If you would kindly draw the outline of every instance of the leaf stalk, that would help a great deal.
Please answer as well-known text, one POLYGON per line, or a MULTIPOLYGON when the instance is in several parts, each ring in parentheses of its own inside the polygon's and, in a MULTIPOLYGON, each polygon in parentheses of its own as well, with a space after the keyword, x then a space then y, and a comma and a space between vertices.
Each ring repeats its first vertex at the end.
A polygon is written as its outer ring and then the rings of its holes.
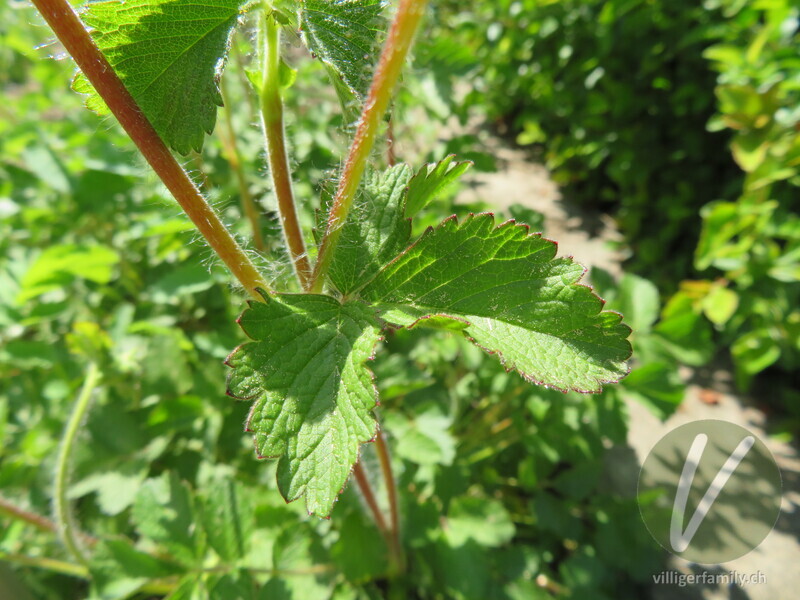
POLYGON ((265 245, 259 219, 258 209, 248 187, 235 132, 230 97, 226 78, 222 77, 220 81, 220 89, 223 100, 223 113, 226 125, 226 134, 221 136, 227 159, 236 177, 242 209, 250 225, 253 236, 253 246, 260 252, 265 251, 265 245))
POLYGON ((329 267, 344 223, 350 210, 376 139, 381 119, 387 109, 415 34, 428 0, 400 0, 400 2, 379 60, 368 95, 363 107, 356 131, 334 199, 329 212, 325 234, 321 242, 317 259, 308 289, 313 293, 322 292, 325 276, 329 267))
POLYGON ((265 137, 268 161, 281 224, 288 251, 298 280, 303 288, 307 287, 311 274, 311 268, 296 208, 286 145, 280 74, 281 65, 280 52, 280 27, 269 8, 261 22, 260 39, 262 66, 262 83, 259 92, 262 125, 265 137))
POLYGON ((360 461, 357 461, 353 468, 353 474, 361 492, 365 502, 371 513, 375 522, 376 526, 383 537, 388 549, 390 564, 390 575, 394 576, 402 572, 403 566, 402 558, 398 551, 399 549, 393 541, 393 535, 390 528, 387 524, 384 516, 378 505, 375 494, 364 469, 360 461))
POLYGON ((96 363, 92 362, 89 366, 83 385, 71 413, 63 435, 57 459, 54 486, 55 520, 59 536, 67 549, 77 562, 84 566, 88 567, 88 558, 81 547, 78 531, 71 512, 68 496, 69 472, 73 448, 82 422, 90 406, 92 393, 97 386, 101 375, 96 363))
POLYGON ((400 572, 405 571, 405 561, 403 549, 400 537, 398 497, 397 487, 393 473, 388 445, 382 431, 379 428, 376 440, 376 448, 383 476, 387 490, 387 495, 389 500, 390 514, 390 524, 389 528, 390 542, 393 548, 393 552, 397 559, 400 572))
POLYGON ((262 300, 256 288, 271 291, 270 286, 256 268, 169 150, 95 43, 68 0, 31 0, 60 41, 139 149, 142 154, 212 248, 249 293, 257 299, 262 300))

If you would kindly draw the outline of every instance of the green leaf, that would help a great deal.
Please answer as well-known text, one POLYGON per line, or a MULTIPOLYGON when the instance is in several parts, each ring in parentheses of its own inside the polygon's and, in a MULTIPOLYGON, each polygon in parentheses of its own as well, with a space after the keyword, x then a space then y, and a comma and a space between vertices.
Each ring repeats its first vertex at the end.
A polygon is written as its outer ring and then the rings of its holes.
POLYGON ((445 190, 471 167, 473 163, 471 161, 453 162, 455 155, 449 155, 437 163, 431 163, 423 166, 417 174, 410 180, 406 204, 406 216, 413 217, 438 197, 445 190))
POLYGON ((130 597, 150 580, 172 576, 179 572, 175 565, 137 550, 127 542, 120 540, 102 540, 94 550, 90 567, 92 578, 93 597, 105 600, 121 600, 130 597))
POLYGON ((265 296, 265 303, 252 302, 239 319, 240 326, 253 341, 242 345, 230 355, 226 363, 233 368, 228 377, 228 394, 241 399, 255 399, 247 423, 247 430, 254 432, 257 452, 262 457, 279 458, 277 477, 280 491, 288 502, 304 496, 309 514, 328 516, 358 457, 359 445, 374 438, 377 426, 372 413, 378 399, 371 373, 364 363, 371 358, 379 336, 378 324, 369 308, 357 301, 343 304, 331 297, 311 294, 297 295, 286 294, 273 297, 265 296))
POLYGON ((252 504, 242 486, 233 480, 228 478, 215 481, 209 492, 208 496, 202 503, 201 519, 209 544, 224 561, 230 564, 234 563, 245 556, 250 538, 249 533, 254 529, 254 513, 252 504))
POLYGON ((352 512, 339 525, 339 538, 333 545, 331 549, 331 556, 339 570, 349 582, 357 584, 363 583, 376 579, 385 574, 387 568, 386 545, 377 529, 373 526, 367 526, 361 513, 352 512))
POLYGON ((351 211, 342 231, 329 271, 329 277, 334 286, 344 294, 352 292, 374 277, 378 270, 388 262, 407 245, 411 232, 410 220, 403 218, 405 193, 408 182, 411 177, 411 169, 406 165, 398 165, 382 173, 371 173, 362 187, 359 199, 360 209, 351 211))
POLYGON ((775 363, 781 357, 781 348, 767 329, 762 328, 751 331, 736 339, 732 345, 731 350, 736 368, 737 383, 741 389, 747 389, 753 376, 775 363))
POLYGON ((142 483, 146 475, 146 468, 134 461, 129 461, 122 465, 115 471, 93 474, 71 487, 68 494, 71 499, 79 498, 94 491, 97 495, 97 503, 102 513, 113 516, 119 514, 133 504, 141 488, 142 483))
POLYGON ((721 285, 715 285, 703 300, 702 305, 703 311, 705 315, 710 321, 716 325, 721 326, 728 322, 736 311, 739 304, 739 296, 735 291, 721 285))
MULTIPOLYGON (((240 17, 243 0, 209 0, 199 3, 189 0, 110 0, 88 3, 81 19, 92 29, 92 36, 109 62, 159 134, 170 147, 183 154, 201 149, 205 132, 212 133, 215 124, 217 108, 223 104, 218 84, 229 47, 231 34, 240 17)), ((90 94, 86 106, 102 114, 109 111, 83 74, 79 74, 72 85, 77 92, 90 94)))
POLYGON ((684 387, 673 365, 663 362, 650 362, 634 369, 626 379, 623 385, 623 392, 626 397, 635 399, 644 405, 660 419, 664 420, 674 412, 683 400, 685 392, 684 387))
POLYGON ((22 304, 45 293, 61 288, 78 278, 102 284, 107 283, 111 280, 114 269, 121 259, 116 251, 106 246, 66 244, 48 247, 36 260, 24 275, 16 302, 22 304))
POLYGON ((131 517, 140 535, 146 537, 167 549, 173 558, 188 566, 195 566, 203 552, 195 535, 195 523, 193 503, 188 488, 176 476, 165 473, 161 478, 145 480, 134 503, 131 517))
POLYGON ((635 333, 639 335, 649 332, 652 326, 658 318, 660 309, 660 298, 658 290, 652 282, 636 275, 627 273, 620 280, 617 301, 609 306, 625 315, 626 321, 632 328, 635 333))
POLYGON ((330 68, 334 80, 340 79, 351 93, 360 101, 364 100, 370 84, 377 56, 378 36, 383 31, 384 21, 381 16, 384 6, 383 0, 304 0, 301 7, 300 18, 304 42, 311 52, 322 60, 330 68))
POLYGON ((422 465, 429 465, 438 464, 451 465, 455 457, 457 444, 450 431, 453 421, 449 417, 439 414, 435 411, 427 411, 410 419, 399 413, 386 413, 383 417, 383 425, 391 434, 396 443, 395 451, 397 456, 414 463, 422 465))
POLYGON ((495 547, 500 546, 508 542, 514 537, 515 527, 508 512, 500 502, 496 500, 476 497, 461 497, 453 500, 447 515, 446 537, 451 546, 456 547, 460 546, 471 540, 482 546, 495 547))
POLYGON ((663 311, 661 320, 653 327, 654 341, 668 354, 682 363, 692 366, 701 366, 707 363, 713 356, 715 349, 713 341, 711 328, 705 318, 694 309, 692 298, 684 292, 677 292, 668 302, 663 311))
POLYGON ((176 268, 154 283, 150 288, 153 300, 158 303, 178 303, 182 296, 186 296, 204 291, 214 286, 214 280, 212 275, 206 267, 196 264, 188 264, 176 268))
POLYGON ((275 541, 272 551, 272 568, 279 573, 286 573, 283 577, 277 576, 269 580, 264 586, 259 597, 260 600, 275 600, 307 598, 330 598, 332 583, 330 574, 320 573, 312 574, 314 566, 328 561, 329 557, 318 535, 308 523, 294 523, 280 533, 275 541))
POLYGON ((585 270, 569 258, 555 258, 556 245, 537 234, 529 235, 527 227, 507 223, 496 227, 491 214, 469 215, 460 225, 455 217, 448 218, 435 229, 430 229, 415 243, 384 268, 362 291, 363 298, 380 305, 384 319, 401 305, 426 313, 469 322, 463 332, 475 344, 498 357, 508 369, 515 369, 526 379, 564 390, 600 391, 601 384, 619 381, 627 372, 626 360, 630 357, 629 328, 622 324, 620 314, 601 311, 603 303, 587 286, 577 285, 585 270))

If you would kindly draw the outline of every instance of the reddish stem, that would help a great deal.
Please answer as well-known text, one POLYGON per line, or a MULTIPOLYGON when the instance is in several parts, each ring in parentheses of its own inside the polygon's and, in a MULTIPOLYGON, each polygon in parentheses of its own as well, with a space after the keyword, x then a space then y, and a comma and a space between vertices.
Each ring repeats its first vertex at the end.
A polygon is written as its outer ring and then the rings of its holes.
POLYGON ((390 29, 373 78, 369 93, 364 105, 333 203, 329 212, 326 231, 320 244, 318 255, 308 290, 318 294, 323 288, 325 275, 329 267, 343 225, 351 207, 376 138, 380 123, 390 101, 415 33, 424 12, 427 0, 401 0, 390 29))
POLYGON ((361 491, 365 501, 373 516, 379 531, 389 540, 389 531, 383 515, 377 503, 374 493, 363 468, 360 462, 356 462, 353 469, 353 473, 361 491))
POLYGON ((398 498, 398 494, 395 480, 391 464, 391 459, 387 443, 381 430, 378 430, 376 440, 376 448, 382 472, 386 485, 390 508, 390 524, 391 542, 394 546, 394 551, 399 560, 401 567, 401 571, 404 563, 403 557, 402 546, 400 538, 398 498))
POLYGON ((262 24, 263 30, 263 76, 262 87, 260 91, 262 124, 266 140, 267 156, 282 227, 288 250, 301 288, 308 287, 311 275, 311 268, 295 204, 286 144, 280 81, 280 28, 273 14, 268 14, 262 24))
POLYGON ((101 52, 97 47, 68 0, 32 0, 55 34, 139 149, 145 158, 210 245, 235 276, 254 297, 261 299, 255 288, 270 290, 269 286, 171 153, 101 52))
MULTIPOLYGON (((0 497, 0 514, 4 514, 14 519, 20 520, 34 527, 39 530, 54 533, 58 533, 58 527, 55 522, 42 515, 27 510, 17 506, 11 502, 4 498, 0 497)), ((83 541, 88 545, 95 545, 99 540, 81 531, 80 535, 83 541)))
POLYGON ((396 166, 397 160, 394 144, 395 144, 394 125, 394 118, 392 117, 388 120, 386 136, 387 140, 387 162, 389 167, 396 166))

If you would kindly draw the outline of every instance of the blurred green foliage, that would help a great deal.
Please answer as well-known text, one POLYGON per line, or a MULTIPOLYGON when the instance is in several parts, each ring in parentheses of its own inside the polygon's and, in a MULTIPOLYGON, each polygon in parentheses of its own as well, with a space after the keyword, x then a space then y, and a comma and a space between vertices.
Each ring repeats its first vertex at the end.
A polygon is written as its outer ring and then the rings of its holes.
POLYGON ((447 31, 448 44, 466 46, 475 54, 473 91, 466 95, 463 107, 477 106, 524 145, 541 145, 545 162, 572 202, 614 212, 630 250, 629 263, 667 289, 691 271, 691 256, 700 226, 696 211, 708 201, 725 195, 737 185, 737 170, 725 147, 730 136, 724 132, 709 133, 705 126, 715 109, 715 78, 701 52, 723 35, 725 19, 719 8, 691 1, 643 0, 504 0, 480 5, 470 19, 458 16, 459 3, 445 3, 445 18, 458 23, 454 36, 447 31))
MULTIPOLYGON (((800 367, 800 178, 800 10, 794 2, 782 1, 752 3, 724 2, 728 22, 723 41, 704 52, 720 76, 716 92, 719 112, 710 123, 710 128, 732 130, 731 148, 734 159, 745 174, 740 198, 709 203, 702 209, 703 229, 694 257, 696 270, 717 280, 694 283, 694 302, 716 306, 715 314, 706 314, 721 332, 723 343, 730 346, 740 387, 749 388, 753 377, 774 364, 789 375, 800 367)), ((788 413, 790 426, 797 428, 800 423, 797 391, 779 389, 777 402, 788 413)))
POLYGON ((772 397, 793 430, 799 428, 798 397, 791 380, 800 360, 800 264, 797 185, 800 181, 800 65, 797 3, 790 0, 707 0, 703 3, 632 0, 595 1, 503 0, 463 13, 458 3, 444 3, 439 9, 442 36, 430 45, 436 58, 451 53, 450 64, 433 72, 441 91, 464 75, 472 84, 462 96, 454 95, 453 108, 464 118, 475 113, 486 115, 521 144, 539 150, 570 201, 610 210, 615 215, 630 255, 626 267, 656 283, 663 296, 663 318, 691 321, 708 344, 696 366, 716 355, 714 345, 732 358, 740 390, 750 390, 753 377, 772 366, 772 397))

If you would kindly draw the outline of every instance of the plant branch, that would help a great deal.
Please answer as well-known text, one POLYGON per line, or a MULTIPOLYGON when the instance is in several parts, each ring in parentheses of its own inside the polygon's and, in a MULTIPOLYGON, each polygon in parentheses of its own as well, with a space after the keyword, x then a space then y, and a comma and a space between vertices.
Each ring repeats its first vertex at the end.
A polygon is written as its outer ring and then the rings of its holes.
POLYGON ((398 559, 401 571, 404 570, 404 563, 403 550, 400 538, 398 496, 396 484, 393 473, 389 451, 383 432, 379 428, 376 440, 376 448, 384 480, 386 485, 390 508, 390 526, 391 542, 394 547, 394 552, 398 559))
MULTIPOLYGON (((0 497, 0 513, 14 519, 22 521, 41 531, 58 534, 58 527, 56 523, 50 519, 38 513, 19 507, 7 499, 0 497)), ((99 540, 91 535, 81 532, 79 532, 84 544, 91 546, 95 545, 99 540)))
MULTIPOLYGON (((19 554, 0 551, 0 560, 15 564, 43 569, 58 573, 83 579, 90 580, 90 572, 85 566, 57 559, 19 554)), ((320 575, 331 574, 336 571, 332 564, 316 564, 306 568, 290 569, 278 569, 232 566, 228 566, 197 569, 190 569, 189 573, 204 574, 229 573, 239 569, 243 569, 250 573, 282 577, 302 577, 312 575, 320 575)), ((138 590, 140 593, 165 596, 175 590, 178 582, 174 578, 152 579, 138 590)))
POLYGON ((394 115, 392 115, 387 124, 387 131, 386 135, 387 139, 387 163, 390 168, 396 165, 397 161, 395 146, 394 121, 394 115))
POLYGON ((388 541, 389 537, 388 528, 384 517, 379 507, 374 493, 360 461, 354 464, 353 473, 361 491, 365 501, 373 516, 377 527, 381 533, 388 541))
POLYGON ((58 531, 54 522, 40 514, 32 512, 17 506, 5 498, 0 497, 0 513, 13 519, 22 521, 41 531, 52 532, 58 531))
POLYGON ((60 41, 139 149, 147 161, 213 249, 250 294, 260 300, 257 287, 270 292, 270 287, 166 146, 106 59, 97 47, 68 0, 32 0, 60 41))
POLYGON ((236 176, 242 209, 250 224, 253 236, 254 247, 262 253, 265 249, 265 245, 259 221, 259 213, 248 187, 234 128, 231 104, 227 87, 227 79, 223 76, 220 81, 220 89, 223 100, 223 113, 226 125, 226 135, 221 136, 227 159, 236 176))
POLYGON ((303 288, 307 287, 312 272, 296 209, 286 146, 280 76, 280 31, 279 26, 272 13, 268 11, 261 23, 260 38, 263 80, 259 92, 262 125, 266 141, 268 162, 278 206, 283 233, 297 278, 303 288))
POLYGON ((85 566, 61 560, 38 556, 30 556, 13 553, 8 553, 0 551, 0 560, 25 566, 35 567, 62 574, 85 579, 89 579, 89 571, 85 566))
POLYGON ((88 566, 88 558, 82 549, 78 539, 79 534, 73 519, 67 494, 70 464, 74 443, 83 420, 89 408, 92 394, 100 379, 100 371, 93 361, 89 366, 83 385, 71 413, 63 435, 57 459, 54 486, 55 520, 59 535, 68 551, 76 560, 84 566, 88 566))
POLYGON ((395 576, 403 571, 404 566, 401 546, 394 541, 393 532, 387 524, 385 518, 378 505, 376 497, 365 471, 359 460, 354 466, 353 473, 365 501, 372 514, 373 518, 378 529, 385 541, 388 551, 390 563, 390 575, 395 576))
POLYGON ((326 230, 320 245, 319 252, 308 291, 319 293, 323 288, 325 276, 329 267, 340 233, 353 202, 376 138, 380 122, 388 106, 418 25, 428 0, 400 0, 399 4, 370 87, 338 187, 337 191, 329 212, 326 230))
MULTIPOLYGON (((47 557, 31 556, 0 551, 0 559, 15 564, 42 569, 90 581, 91 575, 87 567, 73 563, 47 557)), ((154 579, 141 586, 137 591, 143 594, 164 596, 174 591, 177 586, 177 579, 154 579)))

